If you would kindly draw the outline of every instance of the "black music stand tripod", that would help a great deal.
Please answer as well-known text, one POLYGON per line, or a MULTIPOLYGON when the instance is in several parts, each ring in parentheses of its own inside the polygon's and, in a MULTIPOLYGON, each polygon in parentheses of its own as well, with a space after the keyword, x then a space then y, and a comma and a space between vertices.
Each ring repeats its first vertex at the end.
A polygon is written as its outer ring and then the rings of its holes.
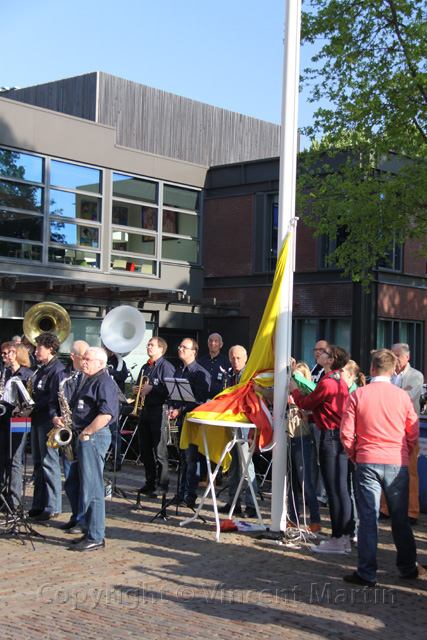
MULTIPOLYGON (((26 482, 23 483, 22 495, 18 496, 11 488, 11 482, 13 451, 12 426, 10 426, 9 433, 9 440, 8 459, 6 467, 6 482, 0 494, 0 506, 6 514, 6 521, 4 524, 4 530, 0 531, 0 536, 4 537, 12 535, 16 537, 26 546, 26 542, 23 536, 29 536, 33 549, 36 550, 30 536, 45 538, 47 537, 41 534, 34 529, 25 512, 24 507, 25 492, 26 482), (14 505, 13 498, 18 502, 17 506, 14 505)), ((28 432, 28 421, 25 419, 25 430, 14 433, 21 433, 26 436, 28 432)), ((26 473, 26 461, 27 457, 25 452, 23 464, 23 476, 25 479, 26 473)))

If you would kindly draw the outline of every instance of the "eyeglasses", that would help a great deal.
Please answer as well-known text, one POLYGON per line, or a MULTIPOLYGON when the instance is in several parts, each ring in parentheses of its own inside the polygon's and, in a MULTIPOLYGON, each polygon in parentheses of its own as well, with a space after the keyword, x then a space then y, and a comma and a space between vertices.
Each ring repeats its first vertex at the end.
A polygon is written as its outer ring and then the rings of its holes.
POLYGON ((191 347, 189 347, 181 345, 179 347, 178 345, 178 350, 195 350, 191 347))
POLYGON ((313 350, 314 352, 318 352, 322 353, 326 352, 326 350, 322 348, 314 348, 313 350))

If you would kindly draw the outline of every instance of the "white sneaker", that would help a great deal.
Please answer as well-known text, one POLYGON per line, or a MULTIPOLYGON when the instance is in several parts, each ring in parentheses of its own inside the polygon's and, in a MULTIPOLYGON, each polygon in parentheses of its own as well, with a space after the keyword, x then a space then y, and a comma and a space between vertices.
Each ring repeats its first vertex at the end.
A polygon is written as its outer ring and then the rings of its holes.
POLYGON ((343 543, 342 538, 336 538, 332 537, 328 540, 324 541, 319 545, 313 545, 311 548, 312 551, 318 553, 345 554, 345 548, 343 543))
POLYGON ((352 550, 351 546, 350 537, 349 535, 343 535, 341 539, 344 547, 344 551, 349 554, 352 550))

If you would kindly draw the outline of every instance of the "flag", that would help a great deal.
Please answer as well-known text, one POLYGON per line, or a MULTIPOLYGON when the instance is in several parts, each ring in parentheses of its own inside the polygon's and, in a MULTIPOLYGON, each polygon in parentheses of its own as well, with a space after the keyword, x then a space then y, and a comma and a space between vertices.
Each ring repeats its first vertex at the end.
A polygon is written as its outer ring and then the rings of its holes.
MULTIPOLYGON (((227 429, 217 425, 209 425, 209 422, 233 422, 241 423, 242 427, 249 423, 255 424, 259 431, 259 447, 266 447, 272 439, 272 418, 265 402, 253 388, 252 381, 265 388, 274 386, 274 337, 277 318, 279 313, 283 279, 290 240, 290 231, 284 242, 278 258, 272 287, 251 352, 238 385, 226 389, 209 402, 199 406, 187 415, 183 427, 180 446, 183 450, 191 443, 196 444, 201 452, 205 453, 200 425, 191 421, 191 417, 203 421, 211 459, 215 462, 219 460, 225 445, 230 439, 227 429)), ((226 459, 224 467, 228 466, 226 459)))

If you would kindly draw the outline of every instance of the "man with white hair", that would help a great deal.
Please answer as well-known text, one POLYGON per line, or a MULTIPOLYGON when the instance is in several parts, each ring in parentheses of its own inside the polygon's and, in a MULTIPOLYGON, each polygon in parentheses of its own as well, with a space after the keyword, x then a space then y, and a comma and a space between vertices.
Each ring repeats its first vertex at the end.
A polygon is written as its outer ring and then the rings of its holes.
MULTIPOLYGON (((424 377, 421 372, 411 367, 409 363, 410 357, 410 349, 408 344, 404 343, 394 343, 391 349, 397 359, 396 369, 391 379, 392 384, 405 390, 411 398, 418 417, 420 416, 420 399, 423 392, 424 377)), ((409 474, 410 478, 409 487, 409 509, 408 513, 411 525, 415 525, 419 517, 420 510, 419 503, 419 483, 417 463, 418 463, 419 446, 418 441, 409 460, 409 474)), ((381 513, 387 517, 389 514, 384 497, 381 502, 381 513)))
POLYGON ((73 426, 79 433, 78 437, 77 454, 81 484, 82 503, 86 521, 87 530, 84 536, 73 541, 71 548, 76 551, 90 551, 105 547, 105 505, 103 472, 106 454, 111 442, 111 432, 109 427, 112 422, 118 419, 119 409, 118 388, 106 369, 107 359, 107 353, 99 347, 89 347, 82 358, 82 371, 86 376, 86 380, 79 393, 73 408, 72 415, 73 426))
MULTIPOLYGON (((72 513, 69 521, 61 525, 61 529, 66 531, 70 534, 82 533, 86 530, 84 513, 82 507, 81 500, 80 483, 77 460, 70 461, 62 451, 62 458, 65 480, 64 489, 69 501, 72 513)), ((65 377, 61 384, 71 412, 78 396, 80 390, 84 383, 86 378, 82 371, 83 357, 90 345, 84 340, 75 340, 70 347, 70 355, 72 363, 71 367, 64 373, 65 377)), ((59 397, 54 397, 50 404, 50 413, 54 427, 57 428, 63 426, 63 422, 59 402, 59 397)), ((75 454, 76 443, 74 437, 71 445, 75 454)))

